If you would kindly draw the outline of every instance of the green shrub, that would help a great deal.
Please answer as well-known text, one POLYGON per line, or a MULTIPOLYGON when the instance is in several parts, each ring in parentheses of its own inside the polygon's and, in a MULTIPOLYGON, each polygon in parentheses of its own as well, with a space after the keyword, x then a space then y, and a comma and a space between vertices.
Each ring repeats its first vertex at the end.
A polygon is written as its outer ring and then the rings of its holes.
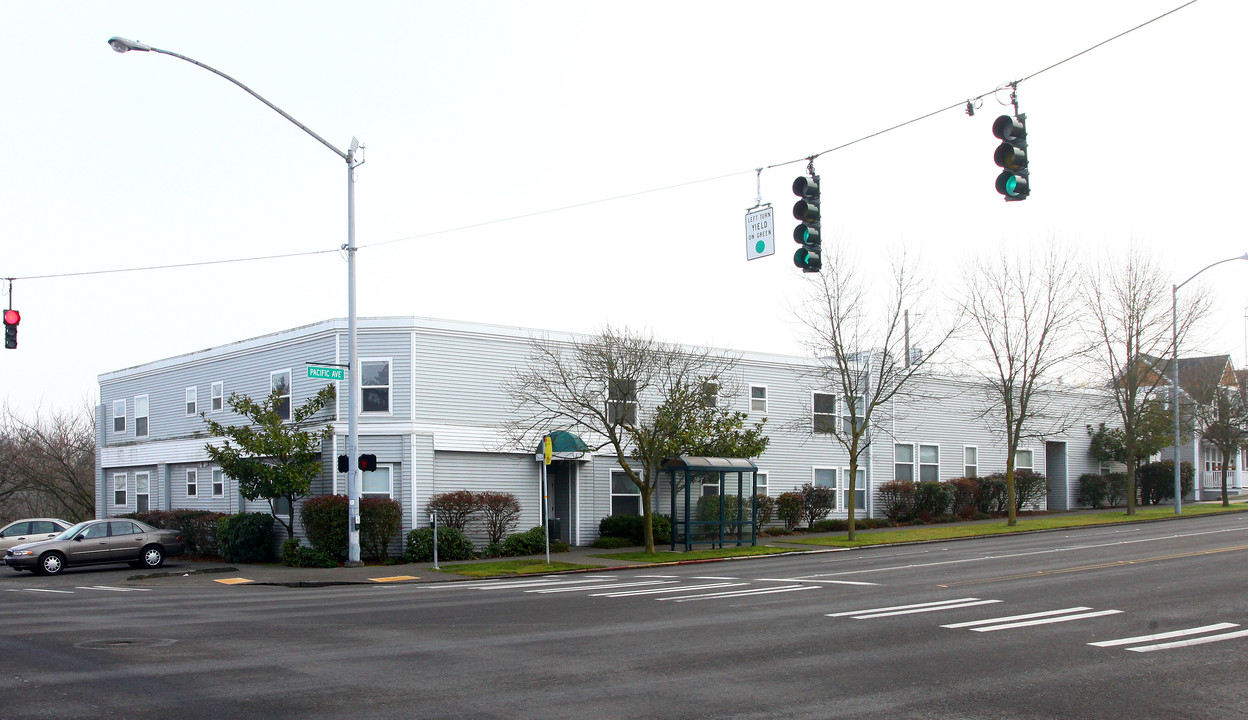
POLYGON ((762 493, 755 495, 755 506, 757 509, 757 522, 759 528, 765 527, 771 523, 775 515, 776 507, 776 499, 762 493))
POLYGON ((886 518, 895 523, 905 522, 913 518, 915 514, 915 486, 913 482, 893 480, 882 484, 879 489, 879 508, 886 518))
POLYGON ((950 480, 946 483, 951 493, 951 513, 957 517, 966 518, 972 517, 977 513, 978 503, 979 484, 975 478, 962 477, 950 480))
POLYGON ((777 514, 786 531, 791 531, 800 524, 804 514, 803 494, 796 492, 786 492, 781 494, 777 500, 777 514))
POLYGON ((361 549, 366 557, 383 561, 389 557, 389 548, 401 534, 402 518, 402 507, 399 502, 389 498, 377 497, 363 497, 360 501, 360 541, 361 549))
POLYGON ((176 509, 168 511, 150 511, 131 513, 120 516, 135 519, 157 528, 176 530, 182 533, 187 555, 195 557, 216 557, 219 553, 216 541, 216 522, 226 514, 204 510, 182 509, 176 509))
POLYGON ((484 550, 481 551, 476 555, 481 558, 495 558, 504 556, 504 550, 503 545, 500 541, 496 543, 489 543, 484 550))
MULTIPOLYGON (((438 561, 453 561, 474 559, 475 553, 472 542, 459 530, 447 527, 439 527, 437 533, 438 561)), ((404 558, 408 562, 429 562, 433 560, 434 536, 434 528, 418 528, 409 532, 406 537, 404 558)))
MULTIPOLYGON (((544 554, 546 550, 546 541, 545 528, 538 526, 527 531, 508 536, 503 543, 503 554, 507 556, 523 556, 544 554)), ((569 544, 555 539, 550 539, 550 552, 565 552, 569 550, 569 544)))
POLYGON ((830 487, 818 486, 808 482, 801 487, 800 492, 802 499, 803 517, 808 527, 813 526, 816 522, 825 518, 836 506, 836 490, 830 487))
POLYGON ((1127 495, 1127 486, 1128 480, 1126 472, 1113 472, 1105 476, 1107 480, 1105 502, 1110 507, 1124 506, 1127 495))
POLYGON ((312 548, 333 558, 340 562, 346 559, 348 554, 348 497, 344 495, 324 495, 307 498, 300 509, 300 517, 307 540, 312 548))
POLYGON ((977 512, 990 515, 999 515, 1005 513, 1008 501, 1006 482, 1004 474, 999 473, 990 476, 974 478, 979 486, 976 498, 977 512))
MULTIPOLYGON (((627 538, 631 545, 644 545, 644 516, 618 514, 605 517, 599 522, 599 536, 627 538)), ((671 543, 671 517, 656 514, 652 516, 652 528, 655 544, 671 543)))
MULTIPOLYGON (((1174 462, 1168 460, 1144 464, 1139 467, 1136 474, 1138 496, 1141 504, 1149 504, 1156 505, 1174 498, 1174 462)), ((1191 464, 1185 462, 1180 464, 1180 475, 1181 491, 1185 496, 1194 490, 1194 472, 1191 464)))
POLYGON ((1096 473, 1086 473, 1079 477, 1079 488, 1076 498, 1076 502, 1081 505, 1090 507, 1094 509, 1099 509, 1107 505, 1107 497, 1109 493, 1109 476, 1096 473))
POLYGON ((1025 469, 1016 469, 1015 474, 1015 484, 1016 512, 1032 506, 1039 506, 1047 496, 1047 480, 1044 474, 1025 469))
POLYGON ((921 481, 915 487, 915 507, 917 515, 926 520, 946 516, 948 512, 953 499, 953 494, 951 490, 946 484, 935 481, 921 481))
POLYGON ((228 562, 265 562, 271 559, 274 517, 267 513, 240 513, 223 517, 217 523, 216 537, 221 556, 228 562))
POLYGON ((281 550, 281 560, 284 565, 292 567, 337 567, 339 563, 326 553, 312 548, 303 546, 298 538, 289 538, 282 543, 281 550))
POLYGON ((603 536, 596 539, 592 544, 593 547, 604 549, 616 549, 628 547, 633 547, 632 540, 626 538, 610 536, 603 536))

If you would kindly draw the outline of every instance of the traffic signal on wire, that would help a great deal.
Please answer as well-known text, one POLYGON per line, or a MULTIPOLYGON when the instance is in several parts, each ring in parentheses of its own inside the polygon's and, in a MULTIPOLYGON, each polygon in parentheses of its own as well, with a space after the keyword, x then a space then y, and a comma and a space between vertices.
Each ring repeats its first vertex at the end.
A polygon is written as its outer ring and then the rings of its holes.
POLYGON ((800 246, 794 255, 794 265, 806 273, 820 272, 821 266, 821 252, 820 193, 818 176, 800 176, 794 180, 792 187, 794 194, 799 197, 793 208, 793 217, 800 222, 794 229, 793 238, 800 246))
POLYGON ((996 188, 1006 201, 1020 201, 1026 199, 1030 192, 1027 149, 1026 116, 1020 114, 1017 118, 1009 115, 1002 115, 993 123, 993 135, 1002 141, 994 153, 994 159, 997 165, 1003 169, 996 181, 996 188))
POLYGON ((5 331, 5 349, 16 349, 17 345, 17 331, 21 317, 19 311, 12 309, 5 309, 3 319, 5 331))

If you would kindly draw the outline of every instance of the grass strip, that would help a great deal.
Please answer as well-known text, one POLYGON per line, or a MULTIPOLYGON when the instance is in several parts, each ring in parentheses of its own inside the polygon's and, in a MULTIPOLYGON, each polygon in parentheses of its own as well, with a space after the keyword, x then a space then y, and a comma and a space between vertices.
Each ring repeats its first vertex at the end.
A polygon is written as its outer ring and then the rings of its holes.
POLYGON ((620 560, 640 562, 660 563, 747 556, 777 554, 794 551, 794 549, 789 549, 766 546, 747 547, 699 550, 685 552, 679 551, 657 551, 653 553, 639 552, 617 553, 592 556, 609 560, 620 560))
POLYGON ((540 560, 529 559, 523 560, 506 561, 453 565, 445 565, 441 567, 440 571, 472 577, 494 577, 499 576, 533 574, 582 569, 591 569, 602 566, 577 564, 562 562, 553 562, 548 564, 540 560))

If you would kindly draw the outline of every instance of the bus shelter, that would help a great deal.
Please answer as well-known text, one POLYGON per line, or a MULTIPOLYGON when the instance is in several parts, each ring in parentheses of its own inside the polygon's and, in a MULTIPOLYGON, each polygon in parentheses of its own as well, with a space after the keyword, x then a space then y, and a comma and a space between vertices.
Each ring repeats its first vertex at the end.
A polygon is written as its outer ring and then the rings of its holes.
POLYGON ((672 521, 671 550, 682 542, 686 551, 699 544, 717 547, 733 544, 737 546, 757 544, 757 467, 750 459, 687 456, 664 459, 659 472, 667 472, 669 480, 670 515, 672 521), (714 485, 715 493, 704 493, 702 488, 714 485))

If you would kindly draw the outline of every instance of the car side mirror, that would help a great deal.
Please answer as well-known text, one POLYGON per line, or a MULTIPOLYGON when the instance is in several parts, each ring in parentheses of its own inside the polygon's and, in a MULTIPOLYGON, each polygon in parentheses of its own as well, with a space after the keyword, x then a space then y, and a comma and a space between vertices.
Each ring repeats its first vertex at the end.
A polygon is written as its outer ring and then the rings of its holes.
POLYGON ((74 537, 74 541, 79 542, 80 542, 84 539, 85 535, 81 533, 74 537))

